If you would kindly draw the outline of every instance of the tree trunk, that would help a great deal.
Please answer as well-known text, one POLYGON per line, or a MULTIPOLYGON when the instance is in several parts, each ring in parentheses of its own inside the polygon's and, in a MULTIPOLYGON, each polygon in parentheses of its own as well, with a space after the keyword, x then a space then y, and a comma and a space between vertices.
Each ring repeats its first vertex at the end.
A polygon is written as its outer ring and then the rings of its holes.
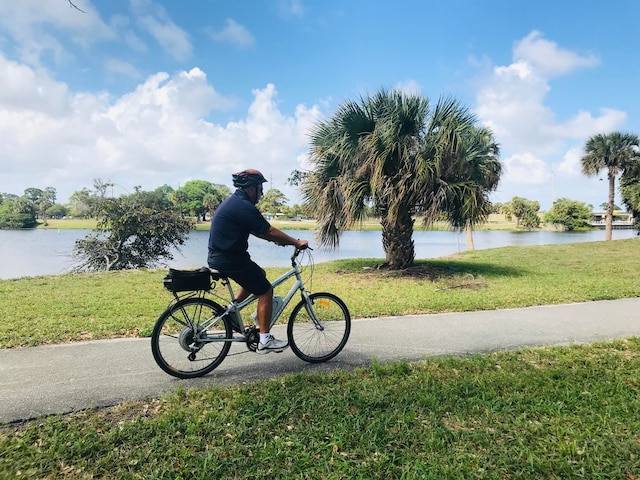
POLYGON ((608 175, 609 185, 609 189, 607 209, 605 221, 605 240, 612 240, 612 228, 613 212, 615 189, 615 176, 610 171, 608 175))
POLYGON ((474 250, 474 247, 473 232, 471 223, 467 222, 465 226, 466 246, 468 251, 474 250))
POLYGON ((382 230, 382 240, 385 253, 387 266, 391 269, 397 270, 407 268, 413 265, 415 254, 414 243, 412 239, 414 221, 408 209, 402 209, 397 218, 391 220, 384 214, 381 220, 382 230))

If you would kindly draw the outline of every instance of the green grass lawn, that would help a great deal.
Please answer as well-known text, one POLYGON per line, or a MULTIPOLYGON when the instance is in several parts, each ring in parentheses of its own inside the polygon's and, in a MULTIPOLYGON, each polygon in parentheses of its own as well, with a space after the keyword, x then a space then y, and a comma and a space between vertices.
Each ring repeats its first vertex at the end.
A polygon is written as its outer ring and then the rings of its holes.
MULTIPOLYGON (((0 426, 0 478, 130 479, 142 478, 309 479, 467 479, 539 479, 592 478, 636 480, 640 479, 640 338, 611 342, 548 348, 536 348, 461 357, 435 357, 415 364, 397 363, 323 374, 296 374, 260 383, 229 387, 190 388, 189 381, 169 396, 0 426)), ((378 271, 374 260, 343 260, 316 265, 311 290, 334 292, 345 300, 354 317, 487 309, 640 296, 640 239, 603 242, 504 248, 466 252, 447 258, 421 261, 405 272, 378 271)), ((163 270, 48 276, 0 281, 0 340, 4 348, 89 339, 148 335, 157 317, 172 298, 162 287, 163 270)), ((274 267, 267 272, 272 279, 284 269, 274 267)))
MULTIPOLYGON (((640 239, 554 245, 500 248, 465 252, 452 257, 419 261, 413 269, 398 273, 375 269, 377 260, 341 260, 316 265, 312 283, 308 285, 314 291, 330 291, 342 297, 355 318, 409 314, 481 310, 640 296, 640 239)), ((124 336, 149 336, 158 315, 166 308, 172 297, 162 286, 165 270, 141 270, 90 274, 72 274, 0 280, 0 319, 0 347, 5 348, 124 336)), ((284 268, 267 268, 269 278, 275 278, 284 268)), ((307 268, 305 274, 307 279, 311 269, 307 268)))
POLYGON ((415 364, 398 363, 329 374, 296 374, 262 383, 225 388, 180 389, 165 398, 123 404, 115 407, 46 418, 0 428, 0 478, 46 478, 299 479, 564 479, 568 478, 639 479, 640 460, 640 338, 621 341, 559 348, 540 348, 456 358, 442 357, 415 364))
MULTIPOLYGON (((0 478, 211 479, 352 479, 545 479, 590 478, 636 480, 640 479, 640 338, 631 338, 614 342, 522 350, 461 357, 436 357, 412 364, 397 363, 323 374, 297 374, 259 383, 230 387, 191 388, 187 381, 169 396, 0 426, 0 478)), ((467 252, 448 258, 423 261, 408 271, 395 273, 375 269, 376 261, 346 260, 316 265, 313 291, 332 291, 344 299, 355 317, 487 309, 640 296, 640 239, 619 241, 504 248, 467 252)), ((118 336, 147 335, 159 313, 172 298, 162 288, 163 271, 132 271, 0 280, 0 337, 3 348, 118 336)), ((272 278, 283 269, 267 269, 272 278)))

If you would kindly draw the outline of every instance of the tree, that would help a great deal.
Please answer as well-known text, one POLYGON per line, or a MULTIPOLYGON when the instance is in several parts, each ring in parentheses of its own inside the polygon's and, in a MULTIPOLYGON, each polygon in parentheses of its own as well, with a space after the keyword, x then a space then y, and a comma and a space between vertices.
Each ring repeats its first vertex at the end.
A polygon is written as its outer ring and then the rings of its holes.
POLYGON ((69 197, 69 212, 72 217, 89 218, 97 216, 97 207, 98 201, 89 189, 83 188, 82 190, 76 191, 69 197))
POLYGON ((283 208, 289 200, 279 189, 270 188, 263 196, 259 202, 258 202, 257 206, 261 212, 269 213, 273 214, 282 213, 283 208))
POLYGON ((562 198, 555 201, 550 210, 543 215, 543 220, 548 223, 563 225, 568 231, 592 228, 591 227, 592 208, 587 203, 566 198, 562 198))
POLYGON ((635 225, 640 228, 640 159, 637 158, 629 164, 622 176, 620 182, 621 198, 628 211, 633 215, 635 225))
POLYGON ((75 243, 74 254, 79 260, 76 271, 87 270, 91 271, 114 270, 149 267, 164 259, 169 260, 173 258, 170 248, 176 248, 183 244, 192 226, 191 221, 183 217, 164 196, 151 192, 144 192, 136 188, 136 193, 116 198, 104 198, 101 202, 101 214, 97 225, 93 233, 75 243))
POLYGON ((4 196, 2 203, 0 203, 0 229, 9 229, 32 228, 37 226, 36 213, 32 203, 28 198, 13 196, 4 196))
POLYGON ((43 191, 38 188, 31 187, 24 190, 24 196, 34 207, 38 205, 43 195, 43 191))
POLYGON ((42 220, 43 218, 46 226, 47 211, 55 204, 56 196, 56 189, 52 187, 47 187, 43 192, 37 205, 37 208, 40 213, 42 220))
POLYGON ((475 126, 476 118, 452 99, 441 99, 431 113, 428 98, 395 91, 382 90, 373 96, 342 104, 331 119, 317 124, 311 134, 313 171, 302 180, 302 193, 306 207, 318 220, 318 236, 321 244, 333 246, 338 245, 340 233, 346 228, 362 221, 368 206, 372 206, 381 219, 383 246, 386 257, 386 266, 393 269, 402 269, 412 265, 414 259, 413 228, 415 214, 422 214, 427 225, 443 212, 447 212, 450 218, 462 218, 462 204, 453 205, 453 199, 460 200, 467 198, 461 193, 473 184, 468 177, 470 169, 462 170, 468 141, 475 126), (455 176, 458 187, 451 182, 455 176))
POLYGON ((622 173, 638 159, 638 148, 640 148, 640 140, 638 136, 629 133, 613 132, 606 134, 598 134, 589 138, 585 146, 585 155, 581 158, 582 173, 588 176, 599 175, 600 171, 606 169, 608 180, 608 199, 605 220, 606 224, 605 231, 605 240, 612 240, 612 228, 616 177, 622 173))
POLYGON ((54 204, 46 210, 46 214, 49 218, 53 218, 55 217, 60 218, 66 216, 68 211, 66 207, 60 204, 54 204))
POLYGON ((516 227, 533 228, 538 228, 540 225, 540 219, 538 215, 540 207, 539 202, 530 200, 517 196, 512 198, 512 200, 503 206, 503 210, 508 217, 512 216, 516 218, 516 227))
POLYGON ((208 204, 214 204, 216 200, 218 206, 224 199, 223 193, 210 182, 203 180, 193 180, 185 183, 185 185, 177 189, 174 194, 174 198, 181 207, 183 212, 187 212, 196 218, 196 221, 205 221, 206 213, 213 211, 206 206, 204 200, 207 195, 211 195, 215 197, 215 201, 209 200, 208 204))
POLYGON ((494 191, 498 184, 502 170, 502 166, 498 159, 499 149, 493 138, 492 132, 485 128, 469 127, 461 136, 457 149, 450 158, 439 164, 446 168, 446 172, 438 172, 442 191, 440 195, 444 204, 437 209, 444 210, 444 218, 448 220, 453 227, 465 229, 467 249, 473 251, 474 245, 472 232, 474 225, 485 221, 493 208, 488 196, 489 192, 494 191))

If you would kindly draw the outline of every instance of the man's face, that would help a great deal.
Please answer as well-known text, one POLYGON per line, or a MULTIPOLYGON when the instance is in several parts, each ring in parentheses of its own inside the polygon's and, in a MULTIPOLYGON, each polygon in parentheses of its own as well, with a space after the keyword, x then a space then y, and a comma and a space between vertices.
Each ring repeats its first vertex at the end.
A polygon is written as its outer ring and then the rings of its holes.
POLYGON ((263 185, 261 184, 257 185, 252 188, 253 192, 254 200, 254 205, 258 203, 262 197, 263 195, 263 185))

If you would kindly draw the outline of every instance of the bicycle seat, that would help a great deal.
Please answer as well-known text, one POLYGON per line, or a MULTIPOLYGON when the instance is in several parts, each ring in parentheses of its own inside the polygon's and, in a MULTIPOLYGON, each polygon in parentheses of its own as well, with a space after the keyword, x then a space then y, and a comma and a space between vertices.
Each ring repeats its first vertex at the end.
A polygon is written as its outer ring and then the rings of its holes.
POLYGON ((217 270, 213 268, 209 268, 210 274, 212 279, 216 281, 219 280, 226 278, 226 276, 222 274, 217 270))

